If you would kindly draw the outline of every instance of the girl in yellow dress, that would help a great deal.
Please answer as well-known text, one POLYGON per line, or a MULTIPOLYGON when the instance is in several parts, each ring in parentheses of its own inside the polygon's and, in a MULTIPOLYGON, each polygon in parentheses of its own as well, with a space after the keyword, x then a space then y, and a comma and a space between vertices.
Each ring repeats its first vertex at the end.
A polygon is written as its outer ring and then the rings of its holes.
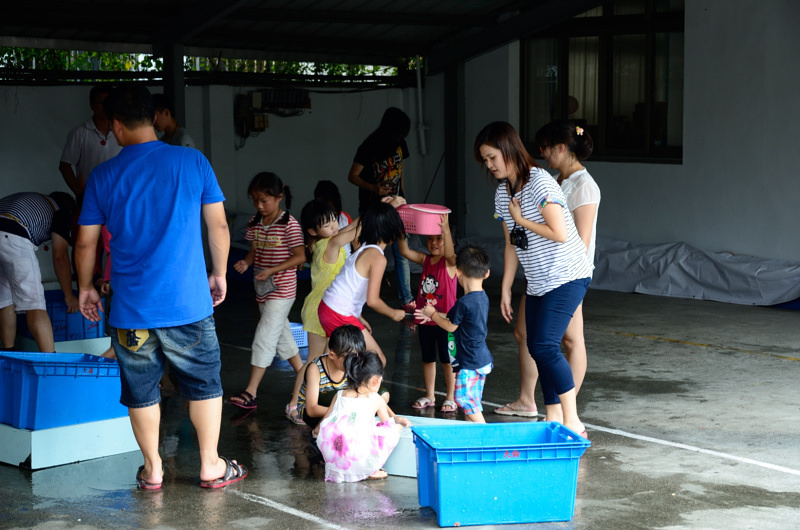
MULTIPOLYGON (((306 363, 311 363, 326 351, 328 340, 318 318, 318 307, 323 294, 343 265, 347 256, 346 248, 355 238, 357 231, 357 220, 340 231, 337 212, 327 203, 317 200, 312 200, 304 206, 301 212, 300 221, 310 249, 311 257, 311 280, 312 288, 305 300, 301 312, 303 327, 308 334, 308 355, 306 363)), ((299 370, 290 402, 286 405, 285 416, 296 425, 304 423, 297 409, 297 401, 305 370, 299 370)))

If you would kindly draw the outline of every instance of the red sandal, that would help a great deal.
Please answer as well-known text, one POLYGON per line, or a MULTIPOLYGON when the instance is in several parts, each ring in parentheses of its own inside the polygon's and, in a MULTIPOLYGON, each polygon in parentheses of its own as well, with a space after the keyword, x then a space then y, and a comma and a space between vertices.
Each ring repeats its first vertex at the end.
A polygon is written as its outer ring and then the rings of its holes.
POLYGON ((217 479, 208 481, 200 481, 200 486, 204 488, 220 488, 242 480, 248 475, 248 469, 243 465, 239 464, 234 460, 230 460, 223 456, 218 457, 225 461, 227 465, 225 474, 221 477, 217 479))

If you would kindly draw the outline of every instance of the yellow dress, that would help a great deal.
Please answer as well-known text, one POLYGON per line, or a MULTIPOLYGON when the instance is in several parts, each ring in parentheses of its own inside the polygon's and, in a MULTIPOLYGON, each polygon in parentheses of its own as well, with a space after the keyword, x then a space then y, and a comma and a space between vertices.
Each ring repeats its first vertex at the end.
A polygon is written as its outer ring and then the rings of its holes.
POLYGON ((329 286, 345 262, 347 255, 344 247, 340 247, 336 262, 332 264, 324 262, 323 256, 330 238, 324 238, 316 242, 312 248, 311 271, 311 280, 312 288, 305 300, 301 312, 303 327, 305 331, 325 337, 326 335, 320 323, 318 315, 318 307, 325 291, 329 286))

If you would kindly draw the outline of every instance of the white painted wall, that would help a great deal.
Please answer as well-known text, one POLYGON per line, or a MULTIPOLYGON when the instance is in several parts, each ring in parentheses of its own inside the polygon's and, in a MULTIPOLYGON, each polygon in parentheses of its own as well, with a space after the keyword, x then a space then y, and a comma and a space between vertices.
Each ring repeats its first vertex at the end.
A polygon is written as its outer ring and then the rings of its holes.
POLYGON ((21 191, 32 191, 49 192, 57 190, 69 191, 58 170, 60 157, 69 129, 87 119, 90 114, 88 99, 89 88, 0 86, 0 187, 2 196, 21 191))
MULTIPOLYGON (((311 96, 312 108, 301 116, 285 118, 270 115, 269 128, 246 141, 240 149, 233 125, 233 103, 235 95, 250 89, 223 86, 187 87, 187 110, 186 127, 198 146, 211 161, 227 199, 226 205, 230 210, 248 212, 253 209, 245 193, 250 179, 260 171, 274 171, 291 188, 293 195, 292 210, 298 213, 304 203, 311 198, 317 180, 326 179, 336 182, 343 196, 345 209, 353 214, 357 212, 357 189, 347 181, 347 174, 358 146, 365 137, 376 128, 386 107, 396 106, 404 109, 412 119, 412 130, 407 139, 410 152, 406 173, 406 187, 410 202, 420 202, 426 191, 436 165, 430 158, 421 156, 417 136, 416 91, 395 89, 367 91, 358 93, 314 92, 311 96)), ((89 118, 88 87, 18 87, 0 86, 0 182, 3 196, 20 191, 39 191, 68 190, 57 169, 68 130, 89 118)), ((441 119, 434 113, 428 134, 442 136, 441 119)), ((441 156, 443 140, 432 138, 429 142, 436 156, 441 156)), ((431 197, 441 201, 441 174, 440 187, 431 197)))
MULTIPOLYGON (((406 192, 409 202, 423 201, 443 148, 442 112, 423 110, 423 117, 427 125, 426 156, 422 155, 419 142, 416 90, 383 90, 348 93, 329 91, 311 93, 312 108, 300 117, 282 118, 270 115, 268 130, 246 140, 244 147, 238 148, 238 138, 233 134, 232 105, 235 94, 249 90, 226 87, 210 87, 215 94, 214 100, 230 101, 230 109, 224 110, 220 120, 230 133, 221 139, 212 123, 215 133, 210 156, 221 182, 227 182, 222 174, 228 172, 235 175, 226 188, 229 209, 249 212, 251 206, 246 196, 247 185, 252 177, 260 171, 273 171, 290 186, 294 197, 292 210, 298 213, 304 203, 312 198, 313 189, 319 180, 331 180, 337 184, 342 195, 345 211, 357 215, 358 203, 357 188, 346 180, 357 146, 377 127, 385 109, 390 106, 400 107, 411 117, 412 127, 407 140, 410 156, 404 169, 406 192), (227 163, 217 166, 219 152, 227 163)), ((437 176, 428 201, 442 202, 443 167, 437 176)))
MULTIPOLYGON (((795 93, 800 81, 795 52, 800 48, 800 3, 792 0, 695 0, 686 3, 685 56, 684 161, 679 165, 586 162, 602 189, 598 234, 641 243, 683 241, 711 251, 723 250, 767 258, 800 260, 800 247, 796 234, 800 225, 800 179, 794 174, 800 163, 797 141, 800 110, 795 93)), ((406 189, 410 202, 422 202, 443 152, 445 127, 442 103, 445 96, 443 75, 426 78, 424 94, 427 156, 421 156, 417 135, 417 101, 416 90, 383 90, 354 93, 311 93, 312 109, 299 118, 270 117, 270 128, 236 150, 232 114, 235 93, 247 90, 221 86, 187 88, 187 128, 210 159, 228 198, 228 209, 248 212, 252 210, 246 195, 247 182, 260 170, 274 171, 290 185, 295 196, 293 211, 298 212, 320 178, 338 183, 348 212, 357 211, 357 193, 345 178, 358 144, 376 127, 386 106, 402 107, 412 119, 412 131, 407 140, 411 153, 406 172, 406 189)), ((0 195, 29 190, 66 189, 56 168, 68 129, 88 118, 88 87, 0 87, 0 195)), ((499 227, 491 220, 493 189, 472 157, 472 140, 488 121, 505 120, 519 126, 519 46, 515 44, 488 53, 466 63, 464 177, 470 182, 467 193, 468 222, 460 234, 468 236, 500 236, 499 227)), ((444 166, 440 168, 427 202, 444 203, 444 166)))

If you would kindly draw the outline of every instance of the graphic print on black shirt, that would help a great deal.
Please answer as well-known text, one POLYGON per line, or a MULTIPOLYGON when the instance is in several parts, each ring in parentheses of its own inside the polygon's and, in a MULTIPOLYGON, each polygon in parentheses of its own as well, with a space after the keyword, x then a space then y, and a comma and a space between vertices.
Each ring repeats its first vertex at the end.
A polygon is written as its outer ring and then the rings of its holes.
POLYGON ((429 274, 421 280, 419 292, 420 292, 420 297, 425 303, 435 307, 439 299, 440 299, 444 296, 437 293, 439 283, 433 275, 429 274))
POLYGON ((372 163, 373 178, 374 182, 382 186, 387 187, 391 184, 388 194, 397 196, 400 182, 402 178, 403 160, 402 148, 399 145, 395 153, 389 157, 373 164, 372 163))

